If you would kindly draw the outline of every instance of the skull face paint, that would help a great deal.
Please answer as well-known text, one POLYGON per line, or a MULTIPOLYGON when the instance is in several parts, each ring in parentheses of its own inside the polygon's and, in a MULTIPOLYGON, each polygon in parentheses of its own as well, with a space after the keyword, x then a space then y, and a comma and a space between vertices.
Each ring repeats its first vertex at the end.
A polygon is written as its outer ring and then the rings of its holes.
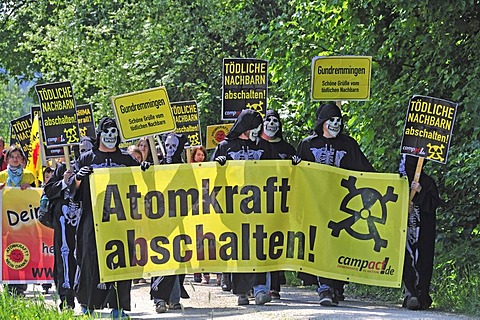
POLYGON ((106 148, 113 149, 117 146, 116 145, 118 137, 118 131, 116 127, 108 127, 103 130, 100 134, 101 141, 106 148))
POLYGON ((279 119, 274 116, 267 116, 264 121, 263 126, 263 131, 268 137, 273 138, 275 137, 280 127, 280 123, 279 119))
POLYGON ((258 127, 253 129, 249 130, 249 139, 252 141, 256 141, 258 137, 262 127, 262 125, 261 123, 258 127))
POLYGON ((342 124, 342 117, 332 117, 325 121, 324 126, 330 136, 334 138, 340 133, 342 124))

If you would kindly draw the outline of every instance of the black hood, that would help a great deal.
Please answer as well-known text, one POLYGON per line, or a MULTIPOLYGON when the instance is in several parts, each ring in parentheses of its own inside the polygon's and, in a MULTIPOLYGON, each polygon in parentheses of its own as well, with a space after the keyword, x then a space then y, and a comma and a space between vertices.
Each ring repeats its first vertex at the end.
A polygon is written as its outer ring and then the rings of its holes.
POLYGON ((250 109, 244 109, 240 114, 229 132, 226 137, 227 140, 238 138, 241 134, 248 130, 254 129, 264 123, 260 114, 260 113, 250 109))
MULTIPOLYGON (((315 114, 316 116, 316 121, 314 130, 319 136, 323 136, 323 123, 329 119, 333 117, 342 117, 341 111, 339 107, 336 105, 332 103, 327 103, 329 104, 322 104, 317 110, 315 114)), ((343 120, 342 122, 342 130, 343 128, 343 120)))

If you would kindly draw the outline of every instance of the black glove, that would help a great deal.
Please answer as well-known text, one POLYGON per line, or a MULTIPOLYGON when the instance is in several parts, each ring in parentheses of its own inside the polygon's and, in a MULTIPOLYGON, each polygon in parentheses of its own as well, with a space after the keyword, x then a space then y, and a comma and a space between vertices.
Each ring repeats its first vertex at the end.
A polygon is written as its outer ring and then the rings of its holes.
POLYGON ((89 166, 83 166, 75 175, 75 179, 79 181, 83 180, 88 177, 92 172, 93 174, 93 168, 89 166))
POLYGON ((142 161, 140 166, 142 171, 145 171, 153 164, 147 161, 142 161))
POLYGON ((221 166, 224 166, 227 160, 226 156, 219 156, 214 159, 214 160, 218 162, 221 166))
POLYGON ((299 156, 295 155, 293 155, 291 161, 292 159, 292 165, 297 165, 301 162, 301 158, 299 156))

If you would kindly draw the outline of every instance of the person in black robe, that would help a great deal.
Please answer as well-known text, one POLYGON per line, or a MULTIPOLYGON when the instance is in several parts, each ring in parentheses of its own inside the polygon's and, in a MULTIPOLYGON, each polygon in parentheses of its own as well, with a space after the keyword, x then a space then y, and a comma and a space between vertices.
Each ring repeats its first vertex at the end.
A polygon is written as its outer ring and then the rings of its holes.
POLYGON ((124 280, 113 283, 100 283, 99 274, 99 269, 94 229, 93 213, 91 199, 90 186, 88 176, 92 173, 94 168, 106 168, 132 166, 138 166, 139 162, 127 153, 123 153, 118 147, 120 140, 118 129, 114 119, 104 116, 98 123, 96 141, 93 149, 81 155, 79 159, 75 164, 75 173, 70 180, 70 185, 75 201, 82 205, 82 213, 77 227, 76 254, 78 267, 76 277, 77 281, 76 286, 77 299, 82 307, 82 312, 86 314, 90 313, 95 309, 102 309, 109 306, 112 310, 112 318, 127 318, 123 310, 131 311, 131 280, 124 280))
POLYGON ((402 176, 407 176, 411 185, 411 189, 416 191, 409 209, 406 248, 403 275, 403 282, 405 295, 403 307, 414 310, 420 309, 422 310, 427 309, 432 305, 432 300, 429 294, 433 269, 434 251, 436 231, 436 210, 442 202, 440 198, 437 186, 434 180, 428 175, 422 171, 418 182, 413 181, 414 176, 416 169, 418 158, 406 155, 402 155, 399 168, 399 171, 402 176))
MULTIPOLYGON (((185 278, 185 274, 173 275, 153 277, 151 279, 150 288, 150 296, 153 300, 155 305, 155 309, 157 313, 164 313, 169 309, 176 310, 181 309, 180 298, 187 299, 189 296, 183 284, 185 278)), ((164 142, 163 140, 165 154, 162 157, 161 164, 168 164, 183 163, 182 154, 188 138, 184 135, 172 133, 169 133, 164 136, 164 142)))
MULTIPOLYGON (((77 264, 75 255, 76 239, 76 229, 80 218, 81 212, 76 202, 74 202, 68 188, 68 182, 73 173, 73 169, 67 169, 66 163, 62 163, 57 166, 53 175, 44 187, 44 191, 50 202, 50 207, 53 212, 54 217, 53 221, 54 237, 54 279, 57 292, 60 298, 60 310, 65 308, 74 309, 75 305, 74 298, 75 298, 74 285, 77 264)), ((93 148, 93 139, 89 137, 81 137, 79 147, 74 147, 76 159, 82 154, 93 148)))
MULTIPOLYGON (((292 145, 283 139, 282 123, 279 114, 275 110, 268 109, 263 120, 263 125, 260 137, 270 143, 274 159, 292 159, 292 157, 296 155, 296 150, 292 145)), ((254 289, 257 285, 257 290, 270 291, 270 295, 272 299, 276 300, 280 299, 281 284, 286 284, 286 280, 284 271, 273 271, 267 273, 266 279, 261 279, 257 276, 257 283, 254 285, 254 289)))
MULTIPOLYGON (((356 171, 373 172, 374 168, 367 159, 354 139, 342 133, 343 125, 343 119, 339 107, 332 103, 328 103, 320 106, 316 112, 316 120, 314 133, 301 141, 297 149, 297 157, 294 158, 294 164, 304 160, 356 171)), ((305 285, 316 284, 319 286, 317 290, 320 300, 322 306, 338 305, 338 301, 343 300, 344 286, 346 282, 328 278, 318 277, 304 273, 299 273, 298 277, 303 280, 305 285)))
MULTIPOLYGON (((217 146, 211 158, 223 165, 229 160, 251 160, 274 159, 271 144, 259 137, 263 122, 261 115, 257 111, 246 109, 241 112, 225 139, 217 146)), ((233 293, 238 295, 238 305, 245 305, 249 304, 248 295, 253 288, 256 292, 254 286, 265 282, 266 273, 232 273, 230 281, 232 285, 233 293)), ((254 295, 256 304, 261 305, 272 300, 268 291, 261 287, 254 295)))

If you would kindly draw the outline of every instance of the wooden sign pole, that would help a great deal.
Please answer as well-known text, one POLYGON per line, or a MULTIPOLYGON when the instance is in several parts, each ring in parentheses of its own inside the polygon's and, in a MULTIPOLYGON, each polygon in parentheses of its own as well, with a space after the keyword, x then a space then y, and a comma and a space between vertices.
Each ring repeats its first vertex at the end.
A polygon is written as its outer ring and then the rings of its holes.
MULTIPOLYGON (((418 182, 419 182, 420 177, 423 165, 424 159, 423 157, 419 157, 418 160, 414 177, 413 181, 418 182)), ((415 190, 411 190, 410 195, 410 204, 413 204, 413 199, 415 195, 416 191, 415 190)))

